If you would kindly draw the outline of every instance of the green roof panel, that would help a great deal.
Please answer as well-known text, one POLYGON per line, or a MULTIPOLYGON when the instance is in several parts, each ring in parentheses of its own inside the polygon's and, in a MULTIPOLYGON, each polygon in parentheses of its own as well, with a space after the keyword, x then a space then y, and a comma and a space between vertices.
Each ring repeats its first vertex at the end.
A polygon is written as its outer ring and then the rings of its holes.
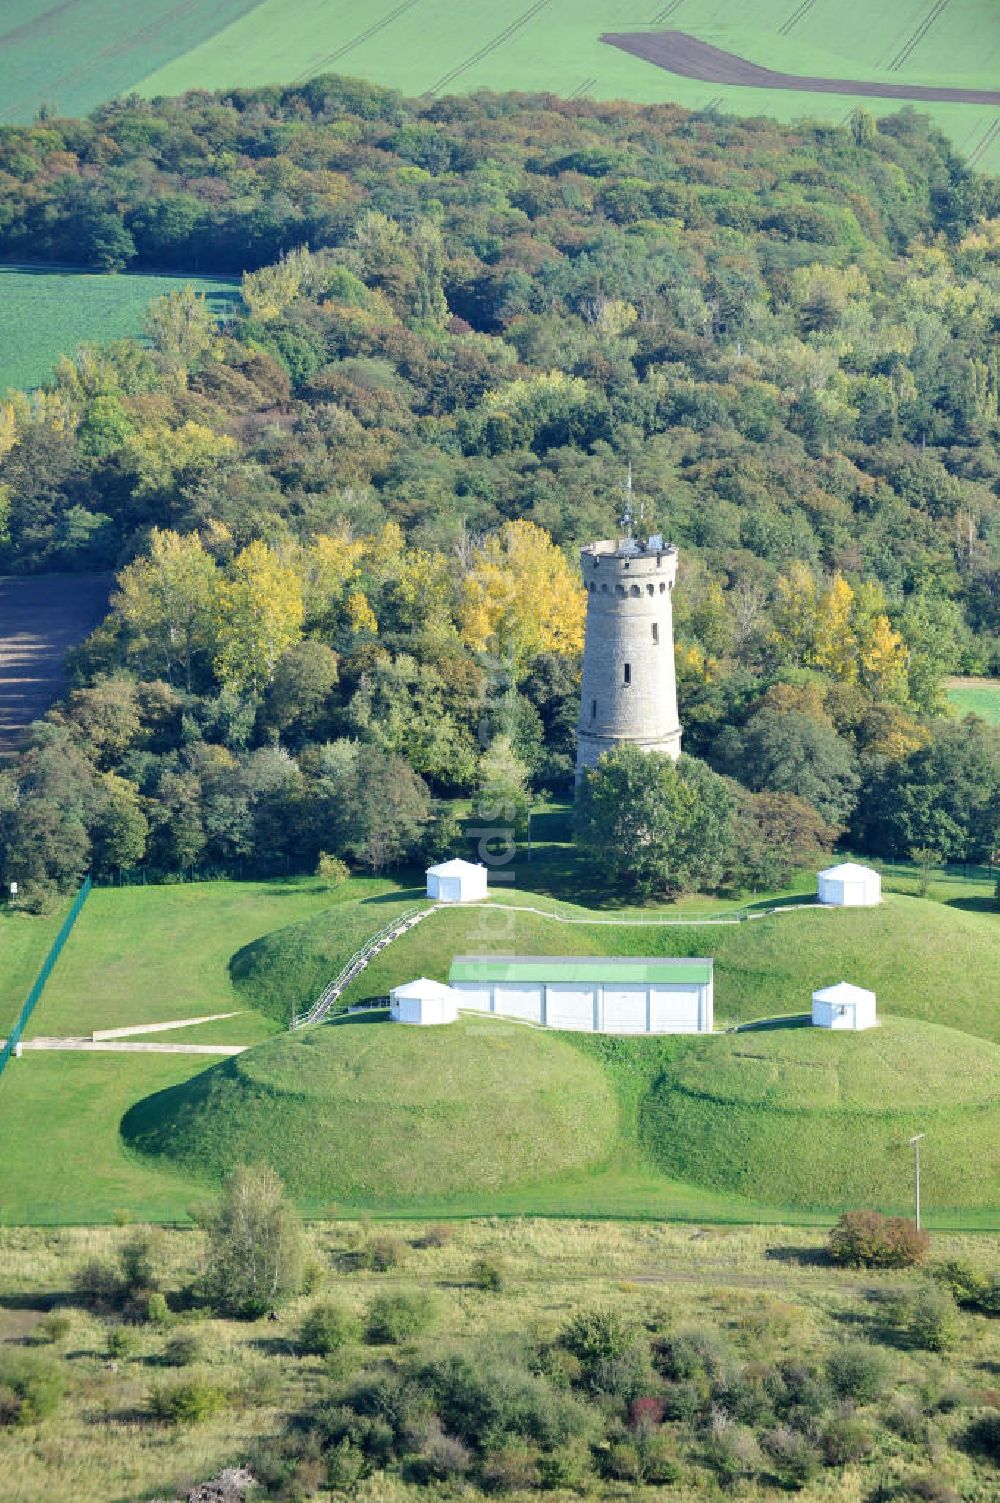
POLYGON ((583 983, 599 984, 609 986, 635 984, 708 984, 712 979, 713 961, 706 958, 677 959, 662 957, 568 957, 456 956, 451 966, 450 981, 583 983))

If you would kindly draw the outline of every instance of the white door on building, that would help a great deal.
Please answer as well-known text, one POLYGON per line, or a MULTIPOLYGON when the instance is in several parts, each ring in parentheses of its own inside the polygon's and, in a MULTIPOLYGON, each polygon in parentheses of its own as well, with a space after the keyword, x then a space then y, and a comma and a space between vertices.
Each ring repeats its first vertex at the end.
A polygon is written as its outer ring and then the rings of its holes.
POLYGON ((537 1023, 542 1022, 542 989, 539 984, 521 983, 498 983, 494 990, 495 1013, 537 1023))
POLYGON ((452 983, 459 999, 458 1004, 460 1008, 486 1012, 490 1012, 491 987, 487 984, 464 983, 452 983))
POLYGON ((647 987, 637 987, 612 989, 606 987, 604 991, 604 1019, 603 1026, 606 1031, 616 1033, 645 1033, 647 1025, 647 987))
POLYGON ((548 984, 546 991, 546 1023, 552 1028, 581 1031, 595 1031, 596 988, 592 986, 583 987, 566 983, 548 984))
POLYGON ((651 1009, 650 1027, 652 1032, 668 1033, 673 1032, 696 1032, 699 1028, 700 988, 678 987, 671 988, 653 988, 650 993, 651 1009))

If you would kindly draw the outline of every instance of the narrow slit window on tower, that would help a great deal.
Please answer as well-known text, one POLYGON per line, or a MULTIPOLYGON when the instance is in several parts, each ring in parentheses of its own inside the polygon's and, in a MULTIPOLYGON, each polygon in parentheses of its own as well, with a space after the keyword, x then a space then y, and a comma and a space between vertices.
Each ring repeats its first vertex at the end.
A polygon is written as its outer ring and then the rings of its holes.
POLYGON ((596 722, 597 714, 597 701, 596 698, 592 700, 591 711, 591 720, 596 722))
POLYGON ((658 645, 659 641, 659 632, 658 623, 653 622, 651 626, 652 639, 653 645, 658 645))
POLYGON ((631 665, 628 663, 624 663, 624 685, 630 685, 631 681, 631 665))

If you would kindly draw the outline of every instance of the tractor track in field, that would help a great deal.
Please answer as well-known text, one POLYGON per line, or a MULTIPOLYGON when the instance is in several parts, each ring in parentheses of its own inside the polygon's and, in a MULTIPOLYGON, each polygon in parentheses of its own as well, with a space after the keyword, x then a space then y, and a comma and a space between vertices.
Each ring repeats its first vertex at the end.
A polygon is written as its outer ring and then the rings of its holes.
POLYGON ((888 70, 895 72, 905 64, 949 5, 952 0, 936 0, 930 10, 899 50, 888 63, 888 70))
MULTIPOLYGON (((599 40, 670 73, 704 82, 755 88, 835 94, 914 101, 967 103, 982 105, 1000 105, 1000 91, 797 75, 774 71, 700 40, 681 31, 670 30, 658 32, 604 33, 599 40)), ((932 15, 925 17, 919 37, 915 33, 888 66, 901 66, 941 13, 948 0, 939 0, 932 15)))
POLYGON ((811 9, 816 0, 802 0, 802 2, 778 29, 780 35, 789 35, 811 9))
POLYGON ((305 71, 297 75, 292 81, 293 86, 319 74, 330 64, 336 62, 353 50, 384 30, 420 1, 418 0, 402 0, 395 8, 313 64, 305 71))
POLYGON ((535 0, 535 3, 531 5, 488 42, 441 77, 423 93, 423 98, 432 98, 471 67, 491 54, 508 41, 551 4, 553 0, 535 0))

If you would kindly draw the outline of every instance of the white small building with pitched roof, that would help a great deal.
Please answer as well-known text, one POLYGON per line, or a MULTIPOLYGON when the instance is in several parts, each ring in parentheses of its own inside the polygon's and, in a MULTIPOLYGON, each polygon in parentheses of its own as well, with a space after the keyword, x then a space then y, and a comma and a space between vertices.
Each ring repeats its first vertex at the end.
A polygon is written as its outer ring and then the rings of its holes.
POLYGON ((459 858, 455 858, 428 868, 426 872, 428 897, 440 902, 453 903, 464 903, 484 900, 488 897, 487 869, 484 865, 472 863, 459 858))
POLYGON ((874 869, 851 862, 838 864, 818 873, 818 898, 820 903, 832 906, 877 906, 881 900, 881 877, 874 869))
POLYGON ((458 1021, 458 997, 451 987, 429 978, 420 978, 414 981, 397 986, 390 993, 390 1017, 392 1021, 412 1025, 424 1026, 445 1024, 458 1021))
POLYGON ((843 981, 816 991, 812 995, 812 1024, 816 1027, 840 1030, 859 1031, 877 1026, 875 993, 843 981))

